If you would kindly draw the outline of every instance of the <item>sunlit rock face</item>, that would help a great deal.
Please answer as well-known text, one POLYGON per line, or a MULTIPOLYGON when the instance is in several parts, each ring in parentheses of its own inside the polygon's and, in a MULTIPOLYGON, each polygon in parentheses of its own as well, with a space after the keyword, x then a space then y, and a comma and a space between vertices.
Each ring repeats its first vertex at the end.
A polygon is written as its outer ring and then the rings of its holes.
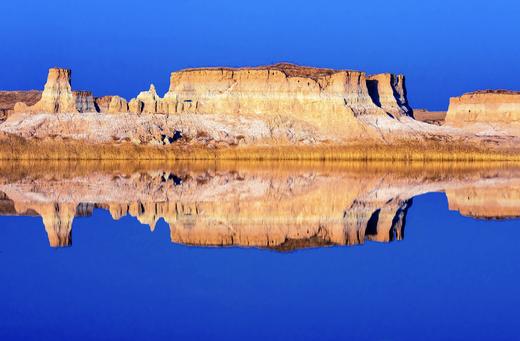
POLYGON ((49 71, 48 76, 41 99, 32 106, 28 106, 24 103, 20 102, 15 105, 14 111, 22 113, 71 113, 78 112, 76 105, 76 98, 73 93, 71 87, 71 69, 51 68, 49 71))
POLYGON ((99 97, 95 99, 95 103, 96 109, 95 111, 102 113, 114 114, 125 113, 129 112, 128 102, 123 98, 119 96, 102 96, 104 97, 99 97))
POLYGON ((154 85, 152 83, 149 90, 140 92, 136 99, 142 102, 142 109, 139 113, 137 109, 135 112, 137 113, 150 114, 154 114, 163 112, 162 109, 162 99, 158 96, 154 85))
POLYGON ((393 116, 399 116, 404 115, 409 116, 413 113, 408 103, 406 94, 405 77, 402 75, 395 75, 388 73, 367 76, 367 86, 371 97, 374 103, 393 116))
POLYGON ((237 115, 259 114, 274 118, 281 115, 294 119, 302 120, 318 127, 321 131, 341 133, 337 127, 346 124, 351 126, 351 132, 357 127, 356 116, 367 114, 384 114, 383 110, 373 103, 366 85, 366 77, 365 72, 311 68, 287 64, 278 64, 270 66, 249 68, 224 68, 192 69, 172 73, 170 80, 170 87, 164 98, 164 107, 170 114, 181 113, 230 114, 237 115))
POLYGON ((453 125, 463 125, 469 123, 520 123, 520 92, 501 90, 485 90, 465 94, 460 97, 451 97, 450 103, 445 122, 453 125))
POLYGON ((404 239, 407 212, 411 206, 413 197, 424 193, 446 191, 451 209, 459 210, 464 215, 480 218, 502 218, 520 216, 520 171, 453 172, 441 170, 413 172, 395 170, 377 171, 371 169, 327 168, 316 167, 263 169, 225 167, 217 169, 211 168, 183 167, 169 171, 155 170, 125 172, 115 171, 55 172, 47 171, 43 176, 24 169, 22 177, 13 176, 12 169, 0 177, 0 213, 4 215, 41 215, 51 247, 69 246, 72 241, 72 223, 75 217, 91 215, 95 207, 107 210, 115 220, 131 215, 152 231, 162 219, 169 225, 172 242, 200 246, 235 246, 268 248, 284 251, 307 247, 362 244, 367 241, 386 242, 404 239))
POLYGON ((411 117, 412 111, 408 103, 404 76, 386 73, 368 76, 363 72, 306 67, 284 63, 267 66, 240 68, 203 68, 182 70, 171 74, 169 91, 161 99, 153 85, 128 102, 119 96, 94 97, 87 91, 71 91, 71 71, 66 69, 51 69, 41 99, 33 105, 16 103, 13 115, 0 125, 0 134, 28 139, 59 140, 60 145, 65 139, 91 143, 116 144, 122 143, 145 144, 165 146, 177 141, 177 145, 193 148, 223 149, 233 148, 247 156, 246 148, 285 147, 289 146, 327 148, 331 146, 385 146, 394 145, 401 148, 411 144, 434 153, 463 144, 469 148, 495 149, 505 152, 515 151, 520 134, 520 126, 488 127, 445 126, 441 127, 420 122, 411 117))

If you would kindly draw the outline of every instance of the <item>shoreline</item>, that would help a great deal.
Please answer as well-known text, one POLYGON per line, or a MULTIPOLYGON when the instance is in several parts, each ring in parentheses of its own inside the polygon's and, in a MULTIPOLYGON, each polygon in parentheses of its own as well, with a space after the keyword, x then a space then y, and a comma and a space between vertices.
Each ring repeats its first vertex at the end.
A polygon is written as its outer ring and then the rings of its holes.
POLYGON ((389 144, 363 144, 359 143, 347 145, 334 144, 329 145, 325 144, 310 146, 284 145, 270 146, 265 145, 225 147, 216 147, 212 148, 196 145, 170 145, 166 146, 138 145, 127 142, 115 144, 103 143, 93 143, 71 140, 64 141, 48 140, 29 140, 14 136, 8 136, 0 139, 0 160, 74 160, 153 161, 210 161, 214 160, 243 161, 396 161, 448 161, 452 162, 481 161, 520 161, 520 149, 508 148, 477 147, 473 145, 460 144, 455 145, 444 142, 422 142, 406 141, 389 144))

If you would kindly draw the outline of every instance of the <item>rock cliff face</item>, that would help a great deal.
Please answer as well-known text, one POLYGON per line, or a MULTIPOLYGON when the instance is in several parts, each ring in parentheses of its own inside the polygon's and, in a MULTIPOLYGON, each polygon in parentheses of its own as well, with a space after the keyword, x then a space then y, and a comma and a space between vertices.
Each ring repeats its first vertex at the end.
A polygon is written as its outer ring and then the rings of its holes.
POLYGON ((122 113, 126 113, 129 111, 129 107, 127 102, 124 98, 117 96, 112 96, 107 113, 112 114, 122 113))
POLYGON ((75 98, 76 106, 76 110, 81 113, 91 112, 95 112, 96 108, 94 98, 91 91, 73 91, 73 97, 75 98))
POLYGON ((367 86, 371 97, 374 103, 393 116, 412 115, 412 110, 408 104, 406 90, 404 75, 395 75, 388 73, 384 73, 382 74, 378 74, 367 77, 367 86))
POLYGON ((102 113, 114 114, 123 113, 128 113, 129 111, 127 100, 123 98, 118 96, 102 96, 104 97, 99 97, 95 99, 96 111, 102 113))
POLYGON ((140 113, 138 108, 134 108, 135 112, 138 113, 149 114, 164 113, 162 106, 162 99, 158 96, 154 85, 151 83, 149 91, 144 91, 139 94, 136 99, 142 102, 142 109, 140 113))
POLYGON ((509 91, 505 90, 484 90, 465 94, 460 97, 451 97, 450 103, 446 118, 446 123, 454 125, 463 125, 469 123, 520 123, 520 92, 509 91))
POLYGON ((141 100, 134 98, 130 100, 129 105, 129 111, 130 113, 139 115, 143 112, 144 108, 144 104, 141 100))
POLYGON ((104 96, 100 97, 96 97, 95 100, 95 106, 96 110, 95 111, 102 113, 107 113, 109 109, 110 103, 112 99, 115 96, 104 96))
POLYGON ((289 64, 277 64, 272 66, 249 68, 225 68, 191 69, 172 73, 169 90, 164 97, 164 110, 171 114, 180 113, 246 115, 261 115, 267 119, 283 116, 292 119, 305 121, 317 127, 322 131, 341 134, 343 130, 338 128, 349 124, 352 132, 358 128, 355 117, 366 114, 385 115, 384 111, 373 102, 368 92, 365 72, 300 67, 289 64))
MULTIPOLYGON (((28 113, 63 113, 61 112, 73 113, 78 112, 76 105, 78 97, 73 94, 71 87, 71 70, 56 68, 51 68, 49 71, 47 80, 40 100, 32 106, 28 106, 23 103, 16 103, 14 110, 15 112, 28 113)), ((81 105, 85 104, 88 109, 88 105, 83 100, 83 95, 79 95, 79 101, 81 105)))
POLYGON ((414 120, 407 100, 404 76, 387 73, 367 76, 364 72, 305 67, 284 63, 268 66, 241 68, 212 68, 190 69, 172 73, 169 91, 161 99, 153 85, 128 103, 119 96, 107 96, 94 99, 91 93, 71 90, 69 69, 51 69, 41 99, 33 105, 17 104, 14 111, 21 114, 7 120, 0 127, 0 131, 26 138, 53 138, 82 140, 94 143, 124 142, 162 144, 172 143, 174 134, 184 137, 180 142, 215 148, 242 146, 333 145, 355 145, 366 144, 403 145, 414 143, 425 145, 431 143, 452 145, 460 142, 485 148, 491 146, 507 151, 514 149, 520 137, 520 125, 489 125, 484 130, 480 127, 467 128, 460 122, 520 122, 518 93, 499 91, 474 93, 453 100, 446 121, 453 126, 439 127, 414 120), (103 115, 118 113, 118 117, 103 115))

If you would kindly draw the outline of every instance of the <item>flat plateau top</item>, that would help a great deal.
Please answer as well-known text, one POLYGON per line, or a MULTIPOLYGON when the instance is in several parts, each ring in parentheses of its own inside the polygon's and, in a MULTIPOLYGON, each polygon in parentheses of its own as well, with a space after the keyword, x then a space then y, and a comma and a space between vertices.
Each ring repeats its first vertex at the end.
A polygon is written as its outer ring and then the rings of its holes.
POLYGON ((500 89, 496 89, 498 90, 480 90, 472 92, 465 93, 464 95, 468 95, 485 94, 494 94, 513 95, 520 95, 520 91, 516 91, 500 89))
POLYGON ((300 77, 316 79, 322 77, 329 76, 342 71, 358 72, 360 71, 348 70, 339 70, 327 68, 320 68, 304 66, 288 63, 277 63, 277 64, 261 66, 247 67, 214 67, 192 68, 177 71, 179 72, 208 71, 206 70, 221 71, 229 71, 252 70, 274 70, 282 72, 289 77, 300 77))

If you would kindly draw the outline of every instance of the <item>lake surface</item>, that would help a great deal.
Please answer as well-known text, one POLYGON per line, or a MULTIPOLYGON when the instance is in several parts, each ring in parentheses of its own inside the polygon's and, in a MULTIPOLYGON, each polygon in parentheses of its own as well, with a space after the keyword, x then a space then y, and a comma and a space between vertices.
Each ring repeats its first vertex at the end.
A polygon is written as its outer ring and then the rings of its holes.
POLYGON ((20 164, 0 164, 0 340, 136 339, 318 340, 460 340, 477 339, 518 340, 520 256, 520 168, 506 164, 230 163, 155 164, 55 163, 28 163, 20 164))

